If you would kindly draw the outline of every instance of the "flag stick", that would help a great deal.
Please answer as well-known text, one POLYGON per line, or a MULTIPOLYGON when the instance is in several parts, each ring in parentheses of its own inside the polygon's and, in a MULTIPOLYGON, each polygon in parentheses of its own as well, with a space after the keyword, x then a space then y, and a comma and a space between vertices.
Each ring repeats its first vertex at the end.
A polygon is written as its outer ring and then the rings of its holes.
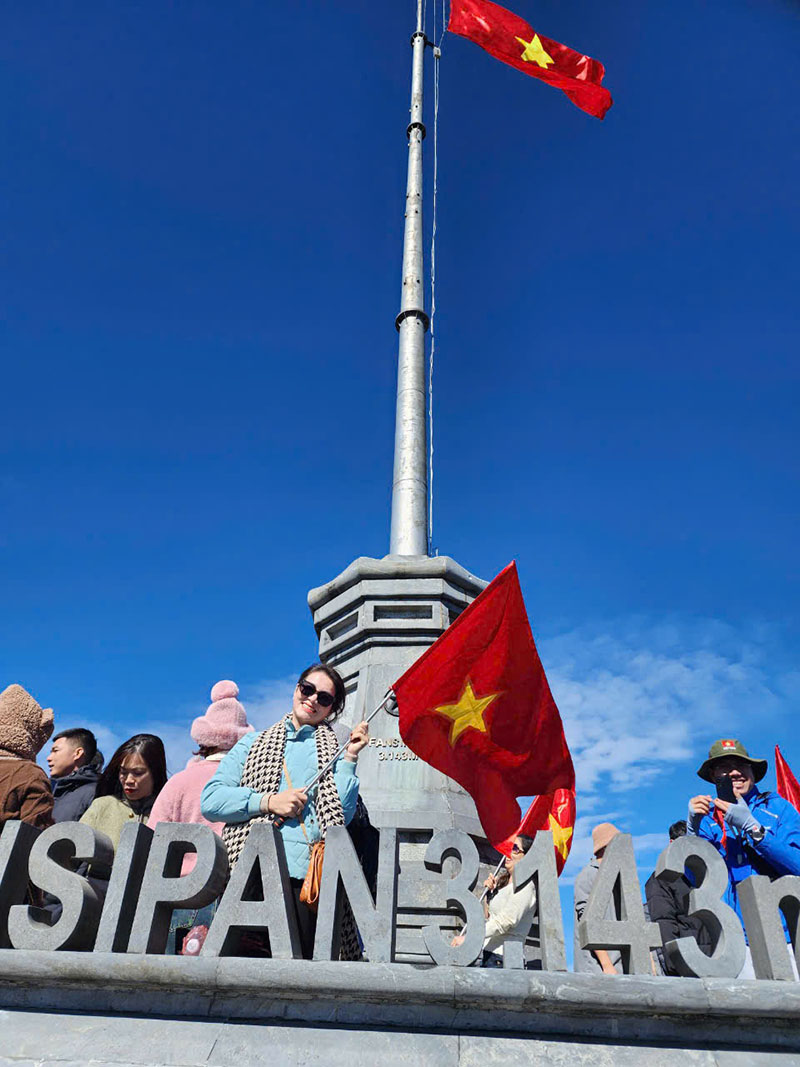
MULTIPOLYGON (((334 764, 350 743, 349 737, 347 741, 343 742, 336 754, 332 757, 305 788, 305 792, 310 792, 319 782, 324 775, 334 764)), ((375 716, 382 709, 392 700, 396 705, 396 699, 392 690, 389 688, 381 701, 374 709, 364 721, 368 724, 375 716)))
MULTIPOLYGON (((505 862, 505 857, 503 857, 495 869, 492 873, 492 877, 497 878, 503 867, 505 862)), ((479 902, 483 902, 489 892, 488 888, 484 886, 483 891, 479 899, 479 902)))
MULTIPOLYGON (((532 802, 520 823, 517 831, 514 835, 514 837, 518 836, 523 825, 527 817, 538 797, 538 795, 532 802)), ((504 865, 506 856, 504 856, 500 861, 492 873, 492 877, 497 878, 504 865)), ((484 901, 489 891, 484 885, 483 891, 479 899, 479 904, 484 901)), ((462 928, 461 934, 463 935, 467 928, 466 925, 462 928)))

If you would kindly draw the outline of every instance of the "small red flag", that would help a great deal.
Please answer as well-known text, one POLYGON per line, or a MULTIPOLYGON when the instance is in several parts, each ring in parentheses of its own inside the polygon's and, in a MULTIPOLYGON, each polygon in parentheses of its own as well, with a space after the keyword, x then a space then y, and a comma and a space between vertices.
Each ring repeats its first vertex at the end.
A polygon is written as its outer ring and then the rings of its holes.
POLYGON ((518 580, 515 563, 506 567, 428 650, 392 686, 399 705, 399 730, 404 741, 418 756, 462 785, 473 797, 484 832, 492 843, 502 842, 520 825, 521 813, 516 797, 552 793, 557 789, 574 789, 574 772, 561 721, 535 647, 518 580))
POLYGON ((613 103, 610 92, 601 85, 605 72, 602 63, 535 32, 525 20, 490 0, 452 0, 448 30, 472 41, 498 59, 525 73, 538 78, 560 89, 583 111, 602 119, 613 103))
POLYGON ((778 794, 792 804, 796 809, 800 810, 800 785, 782 755, 778 746, 776 744, 775 749, 776 781, 778 794))
POLYGON ((538 830, 552 830, 557 871, 561 873, 568 857, 572 842, 576 814, 575 793, 574 789, 558 789, 554 793, 534 798, 515 834, 495 846, 503 855, 510 856, 515 836, 522 835, 533 837, 538 830))

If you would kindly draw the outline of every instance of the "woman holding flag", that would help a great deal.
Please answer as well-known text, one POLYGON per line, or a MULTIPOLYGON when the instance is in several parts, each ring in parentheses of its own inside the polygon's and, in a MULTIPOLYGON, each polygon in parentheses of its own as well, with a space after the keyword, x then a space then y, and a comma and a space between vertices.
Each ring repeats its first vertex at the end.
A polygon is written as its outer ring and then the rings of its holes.
MULTIPOLYGON (((345 685, 337 670, 317 662, 303 671, 296 684, 289 713, 267 731, 246 734, 220 762, 217 772, 202 789, 201 810, 207 820, 226 824, 222 832, 232 866, 238 860, 253 821, 272 821, 278 829, 284 845, 303 956, 311 959, 316 926, 316 907, 301 897, 310 862, 312 845, 323 840, 329 825, 347 825, 354 815, 358 797, 357 758, 368 741, 368 725, 363 721, 353 731, 341 757, 339 744, 331 725, 345 706, 345 685), (313 789, 309 787, 323 768, 328 768, 313 789)), ((343 958, 354 958, 360 953, 354 927, 343 932, 343 958)))
MULTIPOLYGON (((518 941, 524 945, 535 916, 537 900, 533 880, 529 881, 519 892, 514 891, 512 873, 515 866, 533 845, 533 838, 518 834, 513 841, 509 855, 505 857, 503 869, 497 876, 490 874, 484 883, 484 888, 488 891, 484 903, 486 922, 482 966, 503 966, 503 942, 518 941)), ((461 934, 453 938, 451 945, 456 948, 463 943, 465 935, 461 934)))

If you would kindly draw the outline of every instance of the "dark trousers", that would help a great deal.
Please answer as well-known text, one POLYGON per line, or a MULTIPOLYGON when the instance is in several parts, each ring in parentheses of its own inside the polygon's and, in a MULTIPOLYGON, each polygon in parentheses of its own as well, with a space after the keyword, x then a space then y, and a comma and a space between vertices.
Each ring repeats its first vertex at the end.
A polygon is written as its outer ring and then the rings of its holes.
MULTIPOLYGON (((317 918, 316 912, 310 910, 305 903, 301 903, 299 898, 303 883, 300 879, 290 878, 291 895, 287 903, 293 909, 298 929, 302 959, 313 959, 313 952, 317 918)), ((271 957, 271 951, 268 932, 264 931, 253 931, 242 935, 236 955, 250 957, 271 957)))
POLYGON ((302 959, 313 959, 313 952, 317 919, 317 913, 300 901, 300 894, 303 884, 303 880, 291 878, 292 900, 294 906, 297 923, 302 954, 302 959))

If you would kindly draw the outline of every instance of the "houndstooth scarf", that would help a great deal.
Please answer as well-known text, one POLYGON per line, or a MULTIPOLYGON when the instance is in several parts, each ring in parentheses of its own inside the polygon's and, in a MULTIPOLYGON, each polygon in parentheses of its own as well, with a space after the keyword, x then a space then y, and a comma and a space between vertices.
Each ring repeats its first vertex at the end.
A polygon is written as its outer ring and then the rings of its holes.
MULTIPOLYGON (((268 794, 278 792, 283 769, 286 741, 286 717, 256 738, 249 751, 242 774, 241 784, 258 792, 268 794)), ((322 838, 330 825, 345 825, 343 809, 331 768, 323 777, 315 789, 313 798, 314 816, 322 838)), ((272 815, 257 815, 245 823, 224 825, 222 835, 228 853, 231 870, 238 860, 252 825, 257 822, 272 822, 272 815)), ((357 935, 355 922, 349 903, 345 901, 342 918, 340 960, 361 960, 361 950, 357 935)), ((324 721, 314 729, 318 767, 324 766, 337 754, 339 744, 333 729, 324 721)))

